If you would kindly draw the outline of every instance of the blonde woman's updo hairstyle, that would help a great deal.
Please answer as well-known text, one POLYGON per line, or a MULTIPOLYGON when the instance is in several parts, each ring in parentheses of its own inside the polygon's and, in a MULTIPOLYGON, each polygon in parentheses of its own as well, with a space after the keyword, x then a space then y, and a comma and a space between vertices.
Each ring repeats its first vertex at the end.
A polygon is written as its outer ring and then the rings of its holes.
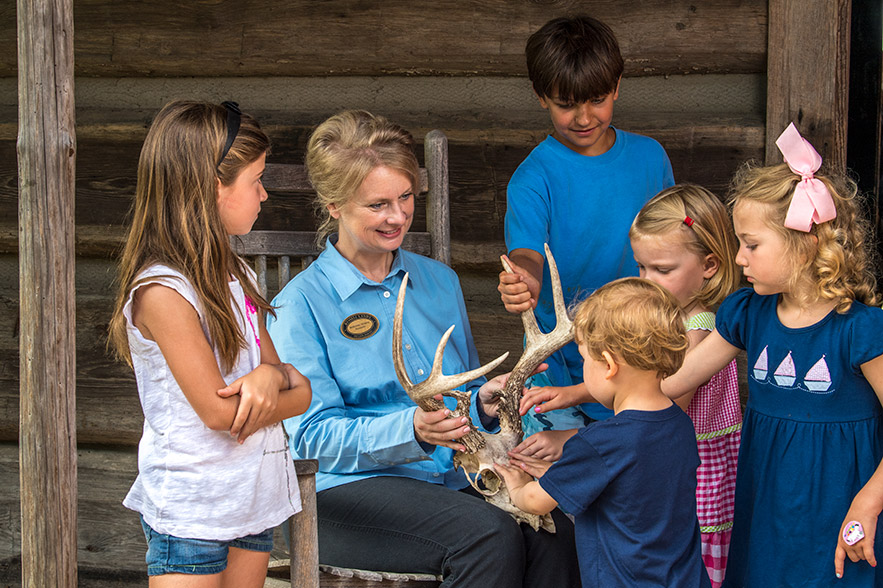
POLYGON ((332 203, 339 208, 346 204, 373 169, 383 166, 402 173, 410 179, 412 190, 416 193, 419 188, 419 166, 414 150, 414 139, 408 131, 384 118, 362 110, 348 110, 332 116, 317 127, 309 139, 305 161, 309 179, 317 195, 315 205, 320 224, 317 230, 318 245, 322 247, 327 236, 337 230, 337 220, 331 217, 327 207, 332 203))
POLYGON ((693 297, 701 306, 713 310, 740 285, 740 272, 735 262, 737 242, 726 206, 712 193, 701 186, 690 184, 679 184, 660 192, 643 207, 634 220, 629 232, 630 239, 668 234, 674 231, 681 235, 688 249, 702 259, 712 253, 719 262, 719 268, 711 278, 706 279, 693 297))
POLYGON ((812 278, 814 290, 809 295, 820 299, 837 301, 836 310, 840 313, 847 312, 854 300, 873 306, 879 305, 880 300, 876 292, 875 264, 876 260, 870 224, 863 213, 857 187, 854 181, 844 176, 815 174, 815 178, 823 182, 830 192, 837 212, 835 219, 819 224, 814 224, 808 233, 786 228, 784 223, 795 188, 802 178, 785 165, 759 166, 750 162, 743 165, 736 174, 731 185, 729 203, 733 208, 747 202, 755 202, 766 206, 765 224, 784 238, 792 268, 791 287, 795 286, 808 275, 812 278))
POLYGON ((253 285, 245 261, 234 253, 218 209, 218 184, 231 185, 243 169, 269 151, 271 143, 255 119, 237 109, 232 113, 238 117, 239 125, 228 151, 224 152, 228 137, 228 118, 231 110, 222 105, 192 101, 173 101, 163 107, 153 120, 142 147, 138 165, 136 190, 131 212, 131 223, 120 262, 118 281, 120 287, 110 325, 109 344, 121 360, 131 363, 123 307, 131 290, 139 284, 134 280, 141 271, 154 264, 163 264, 175 269, 187 277, 197 293, 209 332, 209 337, 218 350, 222 367, 230 369, 246 343, 230 300, 229 281, 231 275, 240 281, 245 293, 258 308, 272 312, 271 308, 253 285))
POLYGON ((601 361, 603 351, 607 351, 627 364, 637 369, 656 372, 661 379, 673 374, 681 367, 689 345, 684 324, 684 316, 675 297, 662 287, 646 279, 630 277, 613 281, 601 287, 578 306, 573 320, 575 340, 580 345, 584 345, 590 357, 601 361))

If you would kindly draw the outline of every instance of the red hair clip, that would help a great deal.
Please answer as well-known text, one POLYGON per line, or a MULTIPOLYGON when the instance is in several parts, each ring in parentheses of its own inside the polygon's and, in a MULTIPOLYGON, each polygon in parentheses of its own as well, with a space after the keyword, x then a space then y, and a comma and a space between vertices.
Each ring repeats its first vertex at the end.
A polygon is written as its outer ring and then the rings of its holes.
POLYGON ((694 223, 693 219, 691 218, 692 217, 686 216, 683 221, 688 227, 692 227, 694 223))

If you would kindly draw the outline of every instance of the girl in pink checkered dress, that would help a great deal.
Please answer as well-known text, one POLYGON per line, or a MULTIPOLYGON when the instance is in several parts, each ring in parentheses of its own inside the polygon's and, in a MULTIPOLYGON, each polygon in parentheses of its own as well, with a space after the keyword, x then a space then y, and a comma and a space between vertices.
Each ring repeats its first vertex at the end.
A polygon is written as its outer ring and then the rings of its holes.
MULTIPOLYGON (((641 276, 662 285, 674 294, 686 315, 688 336, 692 348, 707 336, 715 327, 714 311, 728 294, 738 288, 739 274, 735 261, 736 241, 726 209, 719 199, 705 189, 695 185, 681 184, 660 192, 643 207, 632 224, 629 235, 641 276)), ((732 526, 737 463, 742 421, 735 359, 692 393, 676 400, 694 422, 701 463, 697 473, 697 507, 702 543, 702 556, 713 586, 720 587, 724 577, 732 526)))

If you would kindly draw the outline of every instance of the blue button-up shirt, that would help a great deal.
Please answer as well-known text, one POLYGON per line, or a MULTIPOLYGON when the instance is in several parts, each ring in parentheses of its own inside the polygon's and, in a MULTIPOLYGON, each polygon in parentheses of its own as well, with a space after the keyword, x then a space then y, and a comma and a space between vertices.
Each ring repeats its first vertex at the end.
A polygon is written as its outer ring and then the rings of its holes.
MULTIPOLYGON (((479 366, 457 274, 442 263, 399 249, 388 275, 380 284, 364 276, 334 248, 332 237, 316 261, 292 279, 273 301, 277 317, 268 316, 268 329, 282 361, 291 363, 311 381, 313 398, 306 413, 283 421, 294 457, 318 459, 317 491, 378 475, 404 476, 461 489, 466 483, 463 473, 452 470, 452 449, 431 446, 428 453, 415 438, 413 423, 416 407, 397 379, 392 361, 392 332, 397 293, 406 271, 409 275, 403 323, 403 354, 409 377, 416 384, 429 376, 435 351, 441 336, 452 324, 456 326, 446 348, 443 363, 443 374, 460 373, 479 366)), ((464 386, 473 392, 473 401, 484 377, 464 386)), ((473 422, 480 427, 474 401, 471 410, 473 422)))

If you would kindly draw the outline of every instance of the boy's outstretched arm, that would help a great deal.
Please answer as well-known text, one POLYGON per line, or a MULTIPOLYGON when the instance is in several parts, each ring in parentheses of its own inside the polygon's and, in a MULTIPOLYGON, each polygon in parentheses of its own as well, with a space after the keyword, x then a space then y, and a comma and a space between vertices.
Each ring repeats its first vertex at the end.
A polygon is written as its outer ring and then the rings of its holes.
POLYGON ((493 466, 505 481, 512 503, 525 512, 541 515, 547 514, 556 508, 558 504, 529 474, 516 467, 497 463, 493 466))
POLYGON ((521 248, 513 250, 509 256, 504 256, 512 268, 514 274, 504 270, 499 275, 500 281, 498 287, 502 300, 507 311, 516 314, 535 308, 539 295, 542 283, 542 275, 544 260, 543 255, 535 251, 521 248))

